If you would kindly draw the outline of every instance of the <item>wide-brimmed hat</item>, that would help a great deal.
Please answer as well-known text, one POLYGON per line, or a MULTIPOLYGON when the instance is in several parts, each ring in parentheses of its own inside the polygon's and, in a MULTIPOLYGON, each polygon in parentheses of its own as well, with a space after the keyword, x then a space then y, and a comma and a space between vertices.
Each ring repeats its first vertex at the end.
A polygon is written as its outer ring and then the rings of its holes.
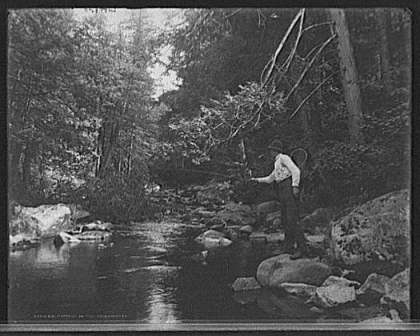
POLYGON ((281 152, 282 151, 284 150, 284 144, 281 140, 275 139, 277 140, 273 140, 268 147, 269 149, 281 152))

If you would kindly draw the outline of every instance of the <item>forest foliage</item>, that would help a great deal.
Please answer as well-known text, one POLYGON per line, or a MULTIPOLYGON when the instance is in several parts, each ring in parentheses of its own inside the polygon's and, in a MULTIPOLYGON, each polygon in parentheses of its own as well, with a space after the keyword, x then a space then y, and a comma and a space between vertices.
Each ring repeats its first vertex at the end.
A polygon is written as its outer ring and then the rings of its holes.
POLYGON ((139 13, 134 14, 114 33, 106 29, 105 16, 100 12, 77 21, 70 9, 12 10, 9 15, 8 106, 9 198, 27 205, 35 205, 47 202, 78 202, 93 212, 106 217, 122 219, 141 219, 155 211, 148 202, 146 188, 154 183, 164 186, 179 186, 206 181, 217 176, 222 179, 230 178, 236 185, 237 199, 251 203, 265 197, 267 187, 248 186, 246 177, 268 174, 273 166, 265 155, 268 143, 277 137, 286 141, 289 151, 300 146, 310 153, 310 163, 305 174, 304 202, 310 208, 362 201, 386 192, 407 186, 409 179, 410 94, 411 50, 409 13, 398 9, 344 10, 358 78, 356 85, 360 92, 362 118, 357 127, 361 137, 351 138, 354 125, 345 96, 346 84, 343 80, 342 60, 339 51, 339 36, 330 12, 325 9, 178 9, 184 22, 159 34, 149 29, 139 13), (153 81, 148 71, 160 49, 166 46, 173 48, 167 69, 175 71, 181 82, 179 87, 160 96, 158 100, 153 98, 153 81))

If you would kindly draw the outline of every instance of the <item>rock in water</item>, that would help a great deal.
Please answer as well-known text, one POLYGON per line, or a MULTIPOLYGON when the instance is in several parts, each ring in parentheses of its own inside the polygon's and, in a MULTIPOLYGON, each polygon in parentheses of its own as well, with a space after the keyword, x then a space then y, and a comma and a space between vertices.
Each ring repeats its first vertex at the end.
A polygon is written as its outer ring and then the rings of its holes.
POLYGON ((326 279, 322 285, 316 289, 315 296, 313 301, 319 304, 323 307, 328 308, 332 307, 349 302, 355 301, 356 297, 355 285, 361 285, 357 282, 353 281, 347 279, 334 276, 330 276, 330 277, 326 279))
POLYGON ((201 242, 205 248, 210 249, 220 247, 226 247, 232 244, 232 243, 233 242, 226 238, 204 238, 201 242))
POLYGON ((224 247, 228 246, 232 244, 232 241, 226 238, 225 234, 221 232, 214 230, 208 230, 206 231, 195 238, 195 241, 203 245, 206 249, 210 249, 220 247, 224 247))
POLYGON ((395 260, 404 263, 408 263, 409 257, 410 232, 409 227, 409 197, 408 190, 400 190, 402 191, 392 192, 370 201, 356 208, 348 214, 340 219, 331 223, 331 252, 334 259, 347 265, 352 265, 372 260, 372 257, 379 256, 385 260, 395 260))
POLYGON ((260 285, 254 277, 244 277, 240 278, 237 278, 232 285, 232 289, 235 291, 254 290, 259 289, 262 287, 260 285))
POLYGON ((204 238, 212 238, 216 239, 220 238, 224 238, 226 237, 224 233, 216 230, 208 230, 204 232, 194 239, 198 242, 199 242, 204 238))
POLYGON ((80 243, 81 241, 81 240, 65 232, 59 232, 57 236, 56 235, 57 242, 54 242, 58 244, 61 240, 62 243, 80 243))
POLYGON ((407 311, 401 313, 408 313, 410 308, 409 309, 410 303, 410 287, 409 289, 410 282, 409 273, 409 269, 407 269, 397 274, 388 282, 384 284, 385 290, 385 294, 383 298, 386 302, 392 302, 403 303, 407 311))
POLYGON ((59 232, 68 230, 73 227, 73 220, 85 217, 89 214, 78 206, 73 204, 66 205, 64 204, 55 204, 53 205, 43 205, 36 207, 28 207, 16 206, 14 207, 13 216, 9 222, 9 231, 12 241, 14 236, 19 237, 20 234, 33 236, 34 238, 49 237, 55 237, 59 232))
POLYGON ((253 227, 250 225, 246 225, 244 226, 243 226, 238 230, 242 233, 247 234, 251 234, 253 231, 253 227))
POLYGON ((289 254, 283 254, 281 255, 275 256, 265 260, 258 266, 256 278, 262 286, 269 287, 281 288, 281 284, 286 282, 291 283, 303 283, 316 286, 321 285, 326 278, 331 274, 331 270, 329 266, 323 263, 310 259, 305 259, 291 260, 289 254))
POLYGON ((99 221, 95 221, 95 222, 84 224, 81 227, 81 231, 110 231, 112 227, 112 224, 99 221))
POLYGON ((357 281, 350 280, 343 277, 340 277, 332 275, 333 276, 329 276, 323 283, 322 286, 329 286, 334 285, 359 287, 360 285, 361 284, 357 281))
POLYGON ((368 303, 378 301, 385 293, 385 284, 389 283, 391 279, 384 275, 373 273, 368 276, 368 277, 361 287, 355 292, 357 296, 359 301, 368 303))

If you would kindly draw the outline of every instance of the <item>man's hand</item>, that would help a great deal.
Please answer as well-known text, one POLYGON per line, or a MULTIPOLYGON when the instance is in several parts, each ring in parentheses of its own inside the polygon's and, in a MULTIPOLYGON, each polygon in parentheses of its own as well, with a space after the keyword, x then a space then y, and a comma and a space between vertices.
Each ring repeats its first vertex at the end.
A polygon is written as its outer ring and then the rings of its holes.
POLYGON ((258 183, 258 178, 251 178, 250 177, 249 182, 254 183, 258 183))
POLYGON ((295 199, 299 199, 300 190, 298 186, 293 186, 292 189, 293 197, 294 195, 295 199))

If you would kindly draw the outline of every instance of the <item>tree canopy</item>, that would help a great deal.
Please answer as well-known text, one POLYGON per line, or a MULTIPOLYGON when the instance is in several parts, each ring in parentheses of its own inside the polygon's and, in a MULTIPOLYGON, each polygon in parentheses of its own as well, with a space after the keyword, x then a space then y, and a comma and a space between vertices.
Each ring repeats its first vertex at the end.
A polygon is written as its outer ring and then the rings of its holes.
POLYGON ((251 203, 246 176, 269 173, 272 164, 265 156, 267 144, 275 138, 285 140, 290 150, 303 146, 311 155, 305 183, 306 203, 314 206, 363 200, 408 184, 410 116, 410 16, 406 11, 397 9, 373 9, 332 11, 328 9, 188 8, 173 10, 183 19, 171 29, 162 29, 160 35, 147 24, 141 11, 135 11, 114 31, 106 30, 106 16, 100 11, 81 20, 69 9, 11 10, 9 17, 8 103, 9 193, 11 198, 27 204, 62 201, 83 202, 91 209, 110 217, 139 218, 153 210, 144 191, 152 182, 166 185, 198 183, 216 176, 235 179, 239 198, 251 203), (158 59, 159 50, 165 47, 172 51, 166 70, 175 72, 181 84, 177 89, 163 93, 158 100, 153 98, 153 81, 149 69, 158 59))

